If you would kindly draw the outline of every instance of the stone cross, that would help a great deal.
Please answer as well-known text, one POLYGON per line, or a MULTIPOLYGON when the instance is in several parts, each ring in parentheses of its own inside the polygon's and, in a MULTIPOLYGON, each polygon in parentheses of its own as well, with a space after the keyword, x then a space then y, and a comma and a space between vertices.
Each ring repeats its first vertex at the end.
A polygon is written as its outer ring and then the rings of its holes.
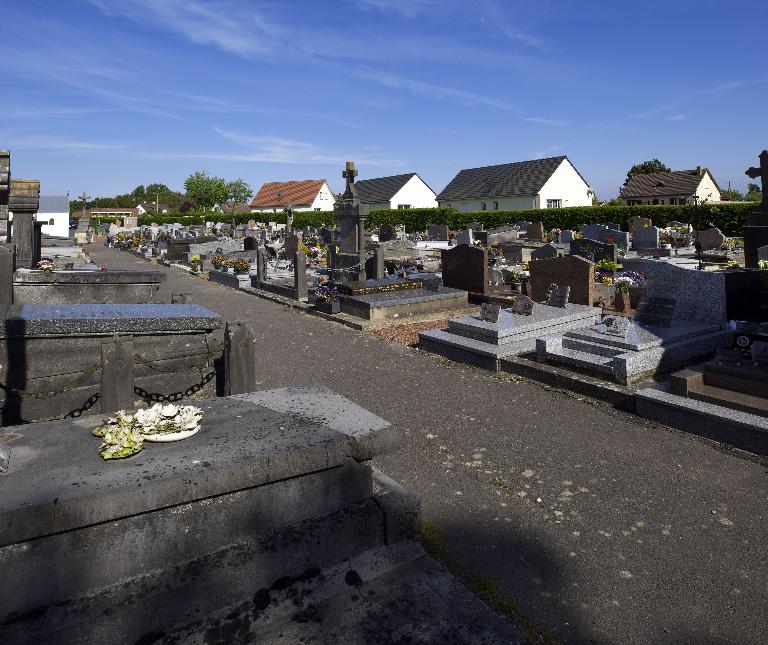
POLYGON ((751 167, 744 173, 749 177, 753 179, 760 177, 761 181, 761 187, 762 197, 761 206, 768 209, 768 193, 765 192, 768 190, 768 150, 764 150, 759 154, 760 163, 760 167, 751 167))
POLYGON ((353 161, 348 161, 346 164, 346 169, 342 173, 342 177, 346 179, 346 187, 345 192, 343 195, 343 199, 347 200, 351 200, 355 198, 356 194, 354 183, 355 178, 358 174, 353 161))

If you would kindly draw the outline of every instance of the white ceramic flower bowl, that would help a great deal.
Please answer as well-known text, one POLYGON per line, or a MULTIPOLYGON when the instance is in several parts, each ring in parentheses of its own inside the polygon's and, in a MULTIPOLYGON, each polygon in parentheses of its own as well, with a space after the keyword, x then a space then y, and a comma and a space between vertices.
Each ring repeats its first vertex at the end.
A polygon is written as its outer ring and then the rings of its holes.
POLYGON ((144 441, 149 442, 163 443, 164 442, 173 442, 183 440, 191 437, 197 434, 201 429, 201 424, 192 429, 173 433, 147 434, 143 435, 144 441))

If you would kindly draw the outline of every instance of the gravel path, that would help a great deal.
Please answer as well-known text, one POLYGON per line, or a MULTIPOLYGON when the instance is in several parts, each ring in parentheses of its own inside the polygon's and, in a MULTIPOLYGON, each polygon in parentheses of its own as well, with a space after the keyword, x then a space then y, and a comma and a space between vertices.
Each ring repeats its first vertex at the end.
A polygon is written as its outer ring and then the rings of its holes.
MULTIPOLYGON (((255 321, 260 349, 257 361, 260 387, 324 384, 396 425, 402 431, 402 449, 376 460, 379 467, 422 498, 423 516, 431 531, 445 536, 445 548, 462 567, 485 580, 534 621, 569 642, 674 643, 763 643, 768 629, 768 566, 765 543, 768 526, 768 469, 763 465, 740 458, 684 434, 670 431, 604 405, 522 381, 473 369, 248 295, 163 267, 169 278, 162 291, 168 303, 171 291, 191 291, 196 301, 230 318, 255 321)), ((148 264, 128 254, 98 246, 92 248, 93 261, 114 267, 151 268, 148 264)))

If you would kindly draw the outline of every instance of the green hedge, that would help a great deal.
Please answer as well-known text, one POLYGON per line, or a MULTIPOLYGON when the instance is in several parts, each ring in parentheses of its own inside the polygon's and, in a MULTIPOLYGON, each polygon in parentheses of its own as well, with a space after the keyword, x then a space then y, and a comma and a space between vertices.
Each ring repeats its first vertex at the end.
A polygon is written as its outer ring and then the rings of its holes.
MULTIPOLYGON (((590 223, 613 222, 620 224, 626 229, 627 220, 634 215, 650 218, 655 226, 664 227, 670 220, 696 224, 696 206, 664 206, 638 205, 634 206, 603 206, 497 211, 461 212, 448 208, 372 210, 367 220, 368 227, 373 230, 386 223, 395 226, 404 225, 407 232, 423 232, 432 224, 446 224, 453 230, 461 230, 472 222, 482 223, 486 229, 522 221, 542 221, 546 231, 555 228, 578 230, 582 225, 590 223)), ((756 205, 752 203, 724 203, 700 206, 702 228, 717 227, 727 236, 741 236, 745 218, 755 210, 756 205)), ((183 225, 201 224, 206 221, 219 222, 231 222, 232 214, 209 214, 145 216, 139 217, 139 225, 147 225, 153 222, 160 224, 177 222, 183 225)), ((331 226, 335 223, 333 211, 307 211, 294 213, 294 224, 295 228, 331 226)), ((237 223, 245 223, 252 219, 264 223, 271 221, 284 224, 286 220, 286 213, 245 213, 234 216, 237 223)), ((115 218, 93 218, 94 223, 110 223, 115 218)))

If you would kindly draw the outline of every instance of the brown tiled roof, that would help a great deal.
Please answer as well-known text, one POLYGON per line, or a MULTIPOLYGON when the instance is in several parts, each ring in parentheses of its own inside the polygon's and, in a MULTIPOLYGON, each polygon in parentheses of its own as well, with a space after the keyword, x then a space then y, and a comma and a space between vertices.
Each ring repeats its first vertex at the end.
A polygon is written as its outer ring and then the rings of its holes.
POLYGON ((323 185, 327 182, 323 179, 304 180, 281 182, 270 182, 263 184, 251 202, 251 207, 287 207, 289 204, 293 206, 308 206, 313 203, 323 185))
POLYGON ((89 209, 89 212, 94 213, 125 213, 129 212, 133 215, 139 216, 138 209, 134 208, 103 208, 93 207, 89 209))
MULTIPOLYGON (((639 198, 684 195, 694 195, 705 173, 709 172, 707 168, 684 170, 634 175, 620 191, 620 198, 639 198)), ((719 186, 710 172, 709 174, 719 191, 719 186)))

